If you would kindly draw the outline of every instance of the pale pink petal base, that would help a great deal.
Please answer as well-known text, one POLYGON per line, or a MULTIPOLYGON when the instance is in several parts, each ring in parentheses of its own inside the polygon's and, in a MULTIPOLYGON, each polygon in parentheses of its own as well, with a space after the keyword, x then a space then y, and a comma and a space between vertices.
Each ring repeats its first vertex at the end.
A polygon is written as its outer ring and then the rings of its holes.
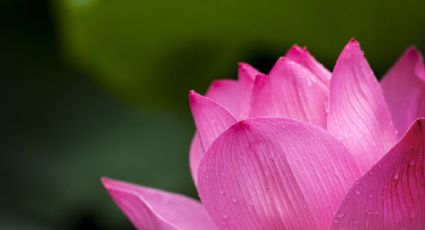
POLYGON ((325 229, 330 222, 346 193, 354 182, 360 175, 360 170, 343 145, 324 130, 306 123, 293 120, 278 118, 258 118, 241 121, 232 126, 219 136, 207 152, 202 161, 198 173, 198 190, 203 204, 217 225, 222 229, 325 229))
POLYGON ((424 229, 425 225, 425 133, 425 120, 417 120, 407 133, 397 145, 380 161, 359 180, 351 190, 345 199, 334 219, 330 229, 424 229))
POLYGON ((191 230, 203 229, 210 230, 217 229, 200 203, 182 195, 162 191, 132 184, 106 178, 102 178, 102 182, 112 198, 120 209, 122 210, 132 223, 138 230, 180 230, 184 229, 191 230))

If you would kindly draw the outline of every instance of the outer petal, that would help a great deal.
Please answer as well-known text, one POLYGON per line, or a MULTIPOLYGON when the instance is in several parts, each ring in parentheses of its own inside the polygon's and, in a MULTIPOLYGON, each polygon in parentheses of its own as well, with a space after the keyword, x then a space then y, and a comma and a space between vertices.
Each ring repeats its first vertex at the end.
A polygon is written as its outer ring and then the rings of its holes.
POLYGON ((108 191, 110 195, 117 205, 126 215, 137 229, 144 230, 164 230, 216 229, 214 224, 200 203, 182 195, 162 191, 104 178, 102 178, 102 183, 108 191))
POLYGON ((239 66, 238 74, 238 78, 241 89, 240 98, 240 102, 241 112, 239 116, 240 120, 248 117, 249 112, 251 104, 251 99, 252 91, 254 86, 255 78, 258 74, 262 74, 261 73, 253 67, 248 64, 244 63, 240 63, 239 66))
POLYGON ((331 72, 328 70, 321 64, 308 52, 307 48, 302 48, 296 45, 295 45, 287 52, 288 53, 284 56, 291 60, 303 66, 313 73, 317 78, 319 82, 323 84, 323 85, 327 90, 328 92, 330 83, 331 76, 331 72))
POLYGON ((366 174, 357 182, 345 199, 333 221, 332 229, 424 229, 425 225, 425 146, 425 120, 418 120, 413 125, 408 132, 394 148, 366 174))
POLYGON ((201 141, 198 134, 196 132, 191 143, 189 157, 189 162, 192 178, 196 187, 197 174, 198 168, 201 161, 203 157, 205 152, 202 146, 201 141))
POLYGON ((399 136, 403 134, 416 118, 425 116, 425 69, 422 56, 415 48, 409 48, 384 77, 381 83, 382 88, 396 127, 399 132, 399 136))
POLYGON ((300 65, 286 58, 280 58, 271 71, 267 80, 256 81, 253 92, 251 113, 250 117, 272 116, 285 117, 309 122, 318 125, 322 127, 326 127, 326 112, 327 94, 320 86, 314 75, 309 71, 300 65))
POLYGON ((218 103, 231 112, 234 117, 238 116, 240 109, 240 102, 239 104, 240 96, 240 89, 241 91, 240 85, 237 81, 229 79, 223 79, 221 80, 217 80, 212 82, 206 94, 206 96, 212 99, 218 103))
POLYGON ((339 57, 333 72, 331 81, 331 85, 328 120, 328 130, 342 141, 352 153, 364 173, 376 163, 396 141, 396 131, 392 123, 391 116, 379 84, 376 79, 361 50, 359 45, 355 40, 351 40, 346 46, 339 57))
POLYGON ((198 177, 198 188, 202 203, 220 229, 324 229, 328 226, 340 203, 356 178, 360 177, 360 170, 343 145, 336 139, 323 130, 313 125, 298 121, 280 118, 256 118, 242 121, 234 125, 217 138, 205 155, 200 165, 198 177))
POLYGON ((211 99, 200 95, 192 91, 189 94, 189 100, 193 117, 196 125, 197 131, 192 142, 190 153, 190 164, 191 172, 196 185, 196 172, 199 166, 200 161, 204 155, 205 152, 218 135, 220 135, 223 131, 236 122, 236 120, 231 113, 211 99))
MULTIPOLYGON (((224 108, 225 108, 229 111, 235 116, 239 115, 240 106, 239 102, 240 98, 240 85, 237 81, 228 79, 224 79, 222 80, 217 80, 212 83, 207 91, 206 96, 212 99, 216 102, 220 104, 224 108)), ((196 173, 200 162, 205 152, 199 136, 196 132, 193 138, 190 149, 189 160, 193 181, 196 183, 196 179, 197 177, 196 173)))
POLYGON ((204 150, 207 150, 210 145, 215 139, 219 135, 228 127, 236 122, 236 120, 231 113, 221 106, 214 101, 206 97, 200 95, 193 91, 190 91, 189 96, 189 100, 192 113, 201 142, 204 150))

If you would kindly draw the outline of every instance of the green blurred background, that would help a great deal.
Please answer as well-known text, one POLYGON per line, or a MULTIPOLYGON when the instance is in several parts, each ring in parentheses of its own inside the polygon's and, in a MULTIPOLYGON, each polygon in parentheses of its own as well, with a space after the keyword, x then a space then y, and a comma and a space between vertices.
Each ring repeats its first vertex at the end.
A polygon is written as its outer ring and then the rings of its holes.
POLYGON ((203 93, 212 79, 226 77, 235 78, 239 61, 249 62, 266 73, 277 58, 285 53, 292 44, 306 45, 315 56, 331 69, 342 47, 353 36, 360 41, 377 76, 381 76, 408 45, 414 44, 425 51, 425 0, 390 1, 372 1, 364 0, 347 2, 335 0, 274 1, 210 0, 199 1, 63 0, 48 1, 28 0, 1 0, 0 5, 0 98, 1 102, 0 175, 0 229, 131 229, 130 225, 109 198, 99 182, 99 176, 106 176, 196 196, 188 168, 188 149, 194 129, 187 103, 187 91, 192 88, 203 93))

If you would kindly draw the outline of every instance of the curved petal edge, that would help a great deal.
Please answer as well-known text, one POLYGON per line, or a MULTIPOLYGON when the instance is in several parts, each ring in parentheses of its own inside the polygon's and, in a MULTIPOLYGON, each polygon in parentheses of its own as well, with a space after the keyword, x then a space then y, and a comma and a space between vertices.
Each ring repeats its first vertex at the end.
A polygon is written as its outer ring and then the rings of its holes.
POLYGON ((214 230, 216 227, 200 203, 185 196, 132 184, 107 178, 102 178, 101 180, 104 186, 118 207, 122 210, 132 223, 137 230, 176 230, 189 229, 187 230, 203 229, 214 230))
POLYGON ((425 223, 425 119, 420 119, 413 124, 405 135, 384 157, 355 184, 346 197, 333 220, 331 229, 424 229, 425 223))
POLYGON ((298 121, 280 118, 255 118, 241 121, 233 125, 215 140, 201 162, 198 172, 198 189, 203 205, 220 229, 325 229, 328 225, 348 190, 354 182, 360 175, 360 170, 342 143, 319 127, 298 121))

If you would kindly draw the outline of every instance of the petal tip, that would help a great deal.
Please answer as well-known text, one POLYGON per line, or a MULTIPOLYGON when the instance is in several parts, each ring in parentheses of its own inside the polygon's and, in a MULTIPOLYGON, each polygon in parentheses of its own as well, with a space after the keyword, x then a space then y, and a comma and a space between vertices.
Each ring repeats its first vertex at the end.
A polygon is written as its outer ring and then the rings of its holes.
POLYGON ((353 37, 354 38, 351 38, 348 43, 348 44, 353 45, 360 46, 359 42, 353 37))
POLYGON ((116 181, 110 178, 102 176, 100 179, 101 182, 103 186, 107 189, 109 189, 116 181))
POLYGON ((415 45, 412 45, 407 49, 406 54, 412 57, 412 58, 419 59, 421 62, 423 59, 422 54, 415 45))
POLYGON ((195 102, 201 97, 203 97, 194 90, 190 90, 188 94, 189 100, 190 103, 194 103, 195 102))
POLYGON ((300 55, 305 49, 302 48, 298 45, 296 44, 294 45, 288 50, 287 55, 284 56, 291 55, 300 55))

